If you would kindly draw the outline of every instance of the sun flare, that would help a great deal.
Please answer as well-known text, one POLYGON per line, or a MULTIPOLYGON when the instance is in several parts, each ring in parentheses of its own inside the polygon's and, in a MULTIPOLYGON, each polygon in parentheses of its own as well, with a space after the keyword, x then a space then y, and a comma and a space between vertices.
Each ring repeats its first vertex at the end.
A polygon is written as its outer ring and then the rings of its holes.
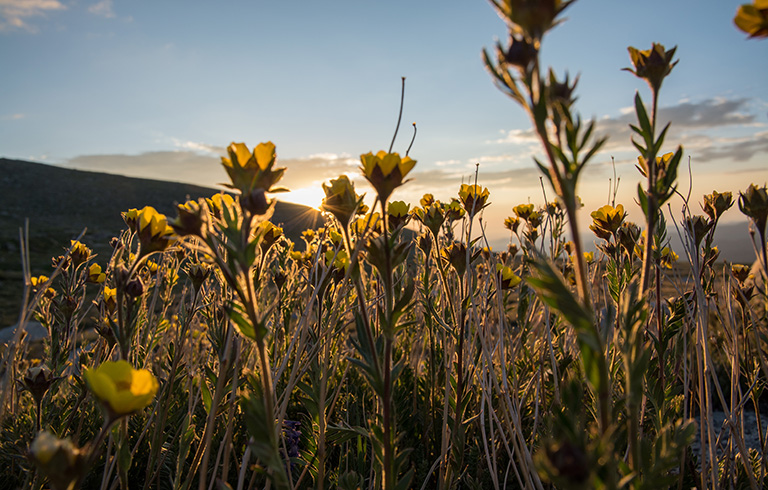
POLYGON ((317 186, 301 188, 293 190, 280 196, 282 200, 307 206, 319 210, 322 201, 325 196, 322 186, 319 183, 317 186))

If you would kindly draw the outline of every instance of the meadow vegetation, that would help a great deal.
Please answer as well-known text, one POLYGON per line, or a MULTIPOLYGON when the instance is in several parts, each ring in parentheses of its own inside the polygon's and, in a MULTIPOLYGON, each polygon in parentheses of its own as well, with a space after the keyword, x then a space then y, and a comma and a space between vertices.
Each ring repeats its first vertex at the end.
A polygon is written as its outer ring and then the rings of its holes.
MULTIPOLYGON (((579 175, 605 142, 574 109, 576 82, 538 64, 542 41, 571 1, 491 0, 509 30, 509 41, 483 53, 494 84, 528 114, 544 150, 536 163, 556 194, 555 201, 516 205, 503 225, 511 232, 507 250, 491 251, 486 238, 482 214, 493 196, 478 181, 460 186, 456 197, 444 203, 427 194, 416 204, 393 200, 417 161, 392 149, 361 155, 361 171, 376 193, 370 210, 346 175, 323 185, 325 227, 307 230, 297 245, 271 219, 284 168, 278 167, 274 143, 232 143, 222 160, 232 192, 184 202, 170 218, 149 206, 124 210, 125 230, 111 242, 111 258, 98 264, 89 246, 75 239, 46 276, 26 274, 20 322, 39 321, 49 333, 41 344, 26 341, 22 329, 2 351, 0 406, 1 488, 177 489, 326 488, 354 489, 735 488, 768 488, 768 439, 763 423, 768 375, 766 225, 768 218, 768 188, 753 185, 737 194, 716 191, 695 203, 675 187, 683 148, 664 142, 669 123, 656 120, 658 94, 676 64, 674 48, 630 49, 630 72, 650 87, 650 100, 635 94, 634 142, 642 178, 637 200, 646 222, 629 223, 624 205, 613 201, 590 214, 598 251, 585 253, 577 221, 579 175), (713 237, 720 219, 735 203, 752 224, 756 267, 720 263, 713 237), (669 224, 683 237, 683 250, 669 248, 669 224), (682 217, 663 212, 671 198, 685 203, 682 217), (757 424, 758 442, 746 438, 747 424, 757 424), (684 276, 670 266, 679 259, 689 265, 684 276), (716 426, 714 412, 724 412, 724 422, 716 426)), ((754 36, 765 36, 766 6, 758 0, 737 24, 754 36)))

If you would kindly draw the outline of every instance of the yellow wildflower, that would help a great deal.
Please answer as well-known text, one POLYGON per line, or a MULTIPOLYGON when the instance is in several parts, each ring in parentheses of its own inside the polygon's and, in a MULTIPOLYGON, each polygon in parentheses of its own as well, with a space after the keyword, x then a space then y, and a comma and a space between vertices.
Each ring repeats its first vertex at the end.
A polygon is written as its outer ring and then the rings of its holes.
POLYGON ((497 273, 501 282, 501 286, 502 290, 507 290, 512 288, 519 284, 523 280, 515 274, 511 268, 500 263, 496 263, 496 269, 497 273))
POLYGON ((394 189, 403 184, 403 180, 416 164, 416 161, 407 156, 402 159, 398 153, 388 153, 384 151, 380 151, 376 155, 370 152, 360 156, 362 164, 361 170, 366 178, 372 185, 377 192, 380 200, 385 201, 389 198, 394 189))
POLYGON ((125 360, 103 362, 98 368, 85 370, 84 376, 90 390, 104 405, 112 416, 118 417, 131 414, 144 408, 150 404, 158 389, 158 381, 152 373, 144 369, 135 369, 125 360))
POLYGON ((517 217, 523 220, 527 220, 530 214, 534 212, 534 204, 519 204, 513 208, 513 212, 517 215, 517 217))
POLYGON ((473 216, 487 205, 487 200, 489 196, 489 192, 488 189, 475 184, 471 185, 466 184, 462 184, 459 193, 460 199, 466 212, 473 216))
POLYGON ((628 49, 634 69, 628 68, 624 68, 639 77, 646 80, 654 93, 658 92, 664 79, 672 70, 678 61, 672 62, 677 47, 665 51, 664 45, 653 43, 651 49, 647 50, 639 50, 633 47, 629 47, 628 49))
POLYGON ((328 212, 338 219, 342 226, 346 227, 351 219, 355 214, 361 202, 361 196, 356 194, 353 184, 346 175, 341 175, 339 178, 331 180, 329 184, 322 185, 326 197, 322 200, 321 210, 328 212))
POLYGON ((393 201, 388 204, 387 211, 390 228, 394 229, 403 225, 408 221, 410 208, 410 204, 408 204, 403 201, 393 201))
POLYGON ((156 211, 156 209, 150 206, 146 206, 137 213, 137 218, 136 229, 141 247, 141 254, 146 255, 150 253, 165 250, 171 243, 174 239, 174 231, 168 224, 166 216, 156 211))
POLYGON ((92 263, 89 268, 88 273, 88 281, 94 283, 99 284, 103 283, 106 279, 106 274, 102 270, 101 266, 96 263, 92 263))
POLYGON ((588 227, 599 237, 607 241, 618 231, 627 215, 622 205, 618 204, 615 208, 610 205, 605 205, 590 214, 593 219, 593 223, 588 227))
POLYGON ((262 189, 266 192, 276 192, 285 191, 286 189, 272 187, 284 176, 285 168, 272 169, 276 161, 276 148, 272 141, 258 144, 251 152, 244 143, 232 143, 228 148, 229 158, 221 157, 222 164, 230 177, 232 184, 226 186, 240 191, 242 195, 247 195, 256 189, 262 189))
POLYGON ((756 38, 760 37, 764 38, 768 38, 768 0, 754 0, 752 4, 744 4, 740 6, 734 19, 734 22, 739 29, 748 34, 750 38, 756 38))

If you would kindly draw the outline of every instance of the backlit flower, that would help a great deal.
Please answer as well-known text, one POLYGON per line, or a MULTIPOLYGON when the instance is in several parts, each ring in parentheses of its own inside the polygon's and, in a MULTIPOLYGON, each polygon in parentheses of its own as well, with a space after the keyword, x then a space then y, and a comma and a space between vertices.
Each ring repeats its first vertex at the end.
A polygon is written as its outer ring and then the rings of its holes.
POLYGON ((224 207, 231 211, 234 204, 234 199, 231 194, 220 192, 222 193, 215 194, 209 198, 206 198, 206 202, 212 215, 216 218, 221 218, 224 207))
POLYGON ((357 218, 352 222, 351 227, 352 231, 358 235, 362 235, 366 230, 369 232, 375 232, 380 226, 379 222, 381 218, 379 213, 373 213, 357 218))
POLYGON ((739 208, 743 214, 752 219, 757 226, 760 233, 764 232, 768 218, 768 190, 767 186, 759 187, 752 183, 745 192, 740 192, 739 201, 739 208))
POLYGON ((272 169, 276 161, 276 146, 271 142, 257 144, 252 153, 244 143, 231 143, 227 150, 230 158, 221 157, 222 164, 230 177, 232 184, 226 186, 238 190, 244 195, 248 194, 255 189, 262 189, 266 192, 277 192, 286 190, 273 187, 283 176, 285 168, 272 169))
POLYGON ((254 231, 255 235, 261 237, 260 246, 262 253, 266 253, 277 241, 283 234, 283 229, 280 227, 275 225, 269 221, 263 221, 258 225, 254 231))
POLYGON ((92 283, 101 284, 106 280, 106 274, 102 270, 101 266, 96 263, 92 263, 89 268, 88 273, 88 281, 92 283))
POLYGON ((593 221, 589 228, 600 238, 609 241, 611 237, 616 234, 627 214, 624 210, 623 205, 619 204, 615 207, 606 205, 591 213, 593 221))
POLYGON ((446 218, 450 221, 456 221, 462 218, 466 214, 462 206, 461 202, 454 198, 452 198, 451 202, 444 206, 444 211, 446 218))
POLYGON ((753 4, 744 4, 740 6, 734 19, 734 22, 739 29, 748 34, 750 38, 755 38, 759 37, 768 38, 768 0, 754 0, 753 4))
POLYGON ((361 197, 356 194, 353 184, 346 175, 341 175, 339 178, 331 180, 329 184, 322 185, 326 197, 322 200, 321 210, 331 213, 343 226, 347 226, 350 220, 354 215, 360 204, 361 197))
POLYGON ((459 197, 466 212, 473 216, 487 205, 487 200, 489 196, 489 193, 488 189, 475 184, 471 185, 466 184, 462 184, 459 193, 459 197))
POLYGON ((426 226, 431 231, 434 236, 437 236, 446 218, 443 205, 440 202, 432 200, 431 201, 422 199, 423 208, 415 208, 413 212, 416 219, 426 226), (424 205, 423 203, 427 202, 430 204, 424 205))
POLYGON ((721 193, 714 191, 712 193, 704 196, 704 205, 702 206, 705 213, 709 216, 711 220, 716 221, 722 216, 722 214, 733 206, 733 197, 732 193, 728 191, 721 193))
POLYGON ((28 369, 27 372, 22 379, 23 386, 28 390, 37 403, 40 401, 53 383, 60 378, 54 376, 49 368, 45 365, 38 365, 28 369))
POLYGON ((512 216, 508 217, 504 220, 504 226, 509 230, 514 233, 516 233, 519 226, 520 220, 518 217, 510 217, 512 216))
POLYGON ((115 311, 116 307, 116 288, 111 288, 105 286, 102 293, 102 301, 107 311, 111 312, 115 311))
POLYGON ((707 233, 712 229, 713 223, 709 221, 704 217, 699 215, 686 217, 684 221, 685 228, 694 240, 697 247, 701 244, 707 233))
POLYGON ((394 201, 389 203, 387 207, 388 219, 390 228, 394 229, 403 225, 408 221, 409 215, 410 205, 402 201, 394 201))
POLYGON ((204 210, 198 201, 191 200, 177 206, 177 211, 178 215, 176 219, 170 222, 169 224, 178 236, 202 236, 204 232, 205 214, 204 210))
POLYGON ((29 449, 31 459, 43 474, 47 476, 50 486, 55 490, 72 489, 80 473, 84 470, 85 453, 78 448, 68 439, 60 439, 48 431, 44 431, 37 434, 29 449))
POLYGON ((654 93, 658 92, 664 79, 672 70, 678 61, 672 62, 676 49, 676 47, 669 50, 665 50, 664 46, 653 42, 650 50, 639 50, 633 47, 629 47, 628 49, 634 69, 628 68, 624 68, 639 77, 646 80, 654 93))
POLYGON ((383 150, 374 155, 370 152, 360 156, 362 164, 361 170, 366 178, 372 185, 377 192, 380 200, 385 201, 389 198, 393 190, 403 184, 405 176, 415 167, 416 161, 407 156, 402 159, 397 152, 388 153, 383 150))
POLYGON ((512 269, 500 263, 496 263, 496 270, 500 280, 501 284, 501 289, 506 290, 511 289, 520 283, 522 279, 514 273, 512 269))
POLYGON ((136 228, 141 248, 141 254, 146 255, 153 252, 162 251, 166 249, 174 239, 174 231, 168 224, 166 216, 156 211, 156 209, 150 206, 146 206, 137 212, 137 219, 136 228))
POLYGON ((513 212, 517 215, 517 217, 523 220, 527 220, 530 214, 534 212, 534 204, 519 204, 513 208, 513 212))
POLYGON ((152 373, 144 369, 135 369, 125 360, 103 362, 98 368, 85 370, 84 376, 90 390, 104 405, 110 414, 117 417, 131 414, 144 408, 151 403, 158 389, 158 381, 152 373))
POLYGON ((573 2, 571 1, 553 0, 507 0, 496 4, 504 15, 529 37, 536 41, 540 41, 541 37, 558 22, 557 18, 562 12, 566 8, 573 2))
POLYGON ((465 243, 454 241, 444 248, 441 252, 442 259, 453 267, 456 272, 461 276, 466 272, 466 257, 467 249, 465 243))
POLYGON ((71 240, 70 251, 70 256, 73 263, 75 267, 87 261, 91 257, 92 253, 91 249, 85 245, 80 242, 75 240, 71 240))

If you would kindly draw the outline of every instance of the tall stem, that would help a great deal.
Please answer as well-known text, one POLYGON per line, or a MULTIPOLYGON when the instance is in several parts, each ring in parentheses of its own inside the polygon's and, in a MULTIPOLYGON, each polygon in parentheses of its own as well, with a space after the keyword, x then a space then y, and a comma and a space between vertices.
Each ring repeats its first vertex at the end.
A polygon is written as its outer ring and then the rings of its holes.
MULTIPOLYGON (((646 220, 647 224, 643 258, 643 266, 641 276, 641 295, 645 296, 649 288, 651 263, 653 247, 652 236, 656 227, 657 215, 657 198, 656 194, 657 180, 656 151, 653 142, 648 149, 648 154, 643 157, 646 159, 648 186, 647 195, 647 211, 646 220)), ((655 141, 655 135, 658 95, 656 91, 653 91, 651 122, 652 139, 655 141)))
POLYGON ((385 287, 384 300, 385 298, 384 317, 384 353, 382 406, 384 444, 383 453, 384 462, 383 475, 384 490, 392 490, 396 487, 397 477, 395 465, 394 430, 394 424, 392 410, 392 352, 395 328, 392 322, 394 299, 392 262, 388 228, 388 217, 385 199, 379 199, 382 211, 382 233, 384 240, 385 269, 383 277, 385 287))

